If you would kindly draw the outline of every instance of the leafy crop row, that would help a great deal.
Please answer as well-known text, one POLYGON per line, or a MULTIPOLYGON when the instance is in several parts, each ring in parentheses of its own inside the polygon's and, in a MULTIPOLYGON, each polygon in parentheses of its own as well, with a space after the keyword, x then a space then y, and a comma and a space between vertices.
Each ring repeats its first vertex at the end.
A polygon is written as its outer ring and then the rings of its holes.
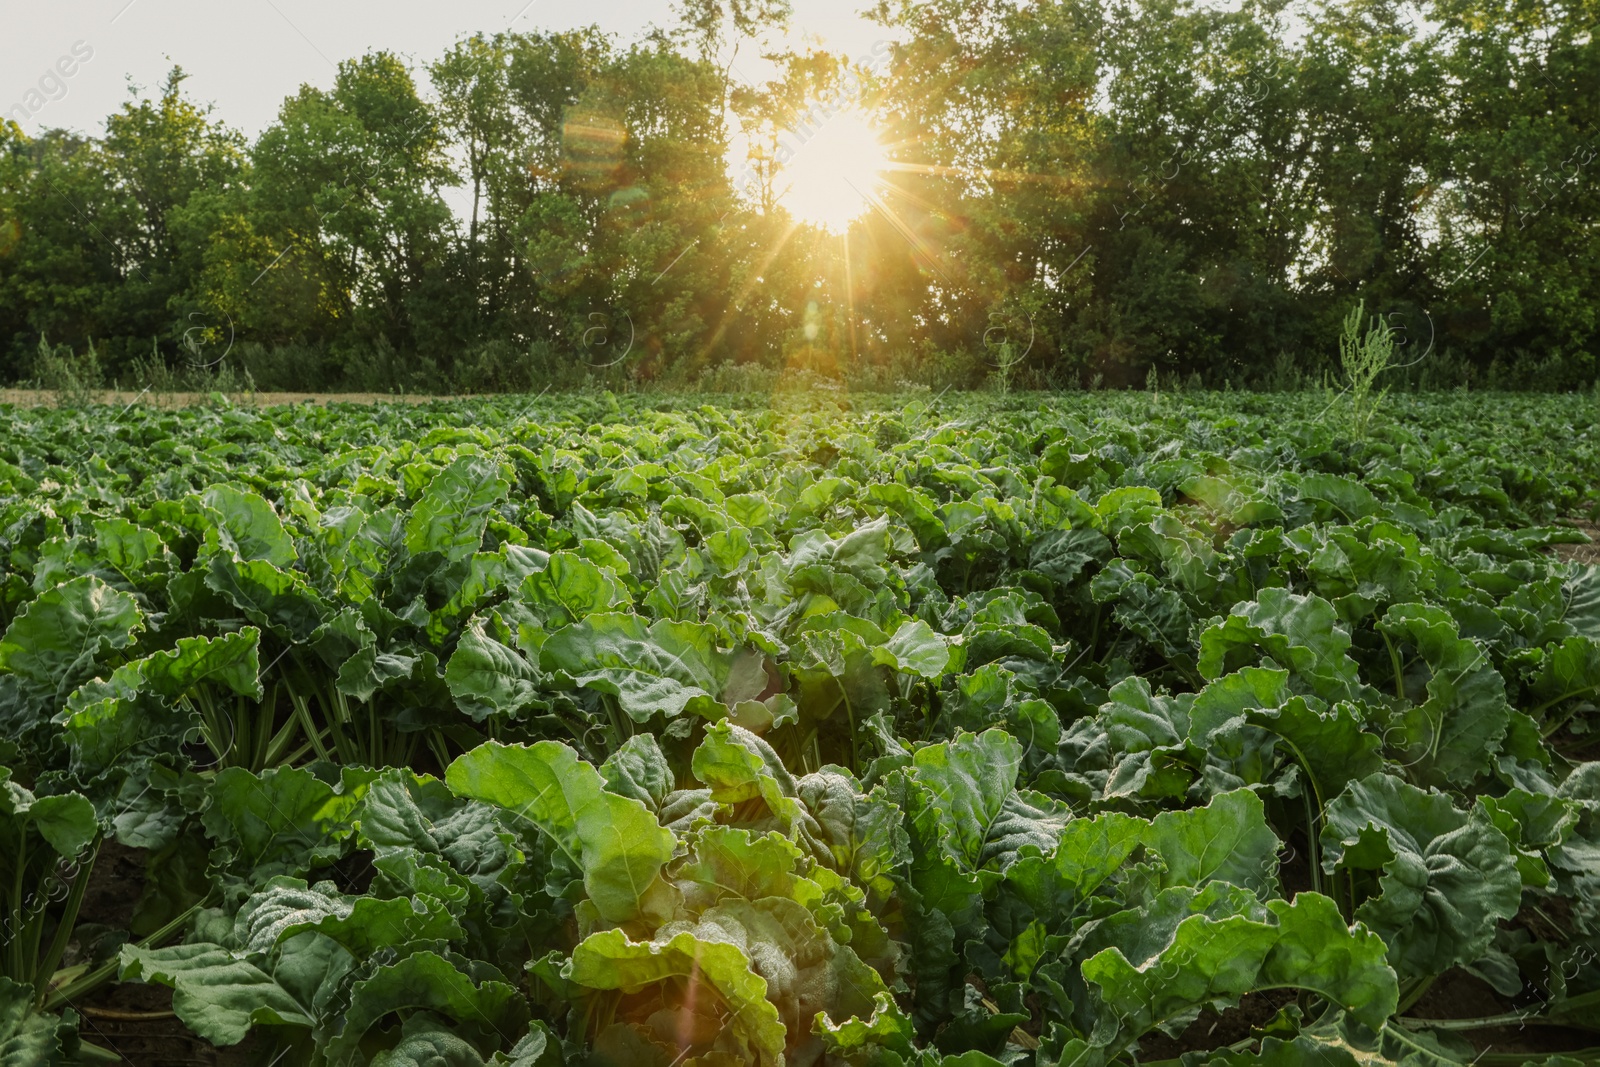
POLYGON ((1584 537, 1556 520, 1600 507, 1600 446, 1585 398, 1402 398, 1360 443, 1322 425, 1312 399, 1122 396, 845 406, 823 402, 741 408, 581 399, 374 409, 0 414, 0 735, 0 1065, 114 1060, 78 1021, 111 982, 170 986, 175 1015, 200 1038, 302 1063, 384 1067, 578 1064, 1107 1065, 1183 1054, 1189 1064, 1579 1063, 1600 1002, 1600 571, 1552 553, 1584 537), (84 911, 97 855, 113 844, 143 854, 146 883, 126 929, 84 911), (1496 1008, 1475 1018, 1426 1013, 1438 981, 1475 984, 1496 1008), (1547 1031, 1567 1055, 1509 1051, 1479 1051, 1494 1028, 1547 1031), (1210 1041, 1197 1017, 1237 1005, 1253 1025, 1210 1041))

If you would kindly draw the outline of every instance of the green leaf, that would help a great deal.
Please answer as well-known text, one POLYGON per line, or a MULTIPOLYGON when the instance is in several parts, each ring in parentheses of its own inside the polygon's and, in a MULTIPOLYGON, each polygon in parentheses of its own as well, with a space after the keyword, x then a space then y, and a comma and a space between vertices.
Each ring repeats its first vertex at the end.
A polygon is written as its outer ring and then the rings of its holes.
POLYGON ((1546 651, 1531 687, 1534 695, 1544 709, 1554 707, 1576 698, 1587 697, 1593 701, 1600 692, 1600 638, 1584 637, 1569 637, 1553 649, 1546 651))
POLYGON ((1316 712, 1304 698, 1294 697, 1278 708, 1249 711, 1246 715, 1246 721, 1276 734, 1287 742, 1291 751, 1313 781, 1319 799, 1324 802, 1342 792, 1350 782, 1367 776, 1382 769, 1381 738, 1367 730, 1366 717, 1352 703, 1342 702, 1327 712, 1316 712))
POLYGON ((1292 903, 1279 900, 1267 901, 1267 907, 1278 920, 1276 940, 1264 961, 1257 983, 1263 988, 1297 988, 1315 992, 1370 1028, 1377 1029, 1397 1010, 1398 981, 1386 958, 1387 948, 1382 938, 1367 929, 1347 927, 1334 901, 1320 893, 1298 892, 1292 903))
POLYGON ((1544 856, 1547 850, 1559 850, 1578 824, 1580 813, 1578 805, 1562 797, 1513 788, 1500 797, 1479 796, 1478 801, 1489 814, 1494 824, 1517 849, 1516 861, 1524 886, 1542 888, 1550 883, 1550 873, 1544 856))
POLYGON ((1385 961, 1383 941, 1371 932, 1347 928, 1331 898, 1303 891, 1292 903, 1276 900, 1267 903, 1267 916, 1192 914, 1178 923, 1168 944, 1152 957, 1135 964, 1118 947, 1104 949, 1082 964, 1083 977, 1099 988, 1104 1010, 1093 1041, 1100 1046, 1124 1047, 1156 1027, 1182 1023, 1203 1005, 1230 1006, 1249 992, 1278 988, 1300 988, 1319 994, 1374 1028, 1381 1026, 1397 1007, 1398 989, 1395 975, 1385 961))
POLYGON ((387 769, 370 783, 350 819, 360 847, 372 850, 376 875, 369 892, 387 897, 436 899, 446 905, 453 916, 477 935, 493 925, 492 913, 506 900, 507 890, 525 863, 515 835, 502 826, 499 811, 490 805, 457 798, 443 781, 398 768, 387 769))
POLYGON ((587 617, 598 613, 625 611, 632 605, 630 594, 612 569, 595 563, 574 552, 558 551, 551 554, 544 569, 523 579, 514 599, 539 618, 545 629, 550 630, 580 622, 587 617))
POLYGON ((57 693, 70 690, 75 684, 92 675, 101 655, 129 647, 135 634, 143 629, 143 618, 132 596, 112 588, 96 576, 85 575, 47 590, 30 602, 12 621, 0 639, 0 671, 8 671, 57 693))
POLYGON ((962 733, 949 743, 925 746, 915 752, 909 774, 926 799, 914 816, 920 832, 939 841, 942 853, 970 871, 993 865, 1003 868, 1025 844, 1050 850, 1070 816, 1064 805, 1037 794, 1019 793, 1014 787, 1023 756, 1022 745, 1001 730, 993 729, 977 734, 962 733))
MULTIPOLYGON (((68 859, 76 857, 96 836, 99 829, 95 810, 88 798, 76 792, 39 797, 15 782, 10 768, 0 767, 0 813, 10 817, 16 826, 12 843, 13 848, 23 847, 24 842, 20 835, 24 826, 35 829, 57 853, 68 859)), ((19 869, 17 878, 23 877, 19 869)))
POLYGON ((1107 797, 1183 797, 1194 779, 1186 739, 1191 731, 1190 713, 1195 697, 1189 693, 1174 696, 1154 695, 1146 678, 1130 676, 1109 689, 1107 702, 1101 706, 1095 725, 1105 740, 1104 747, 1110 760, 1103 792, 1107 797))
POLYGON ((410 511, 405 522, 404 539, 406 549, 413 557, 425 552, 438 552, 451 562, 467 559, 481 548, 485 529, 494 509, 507 495, 510 485, 501 462, 484 455, 463 455, 433 477, 422 497, 410 511))
POLYGON ((1282 844, 1266 823, 1263 803, 1253 790, 1241 789, 1215 796, 1206 807, 1157 814, 1145 836, 1146 845, 1163 858, 1166 866, 1161 885, 1201 887, 1212 880, 1222 881, 1250 889, 1262 895, 1276 891, 1276 854, 1282 844))
POLYGON ((347 822, 364 786, 363 776, 347 771, 344 785, 329 785, 304 768, 271 768, 258 776, 240 768, 227 768, 217 773, 209 792, 210 803, 201 820, 220 851, 212 859, 253 883, 262 883, 278 875, 301 877, 338 857, 351 830, 347 822))
POLYGON ((1099 988, 1103 1011, 1115 1017, 1110 1033, 1098 1030, 1093 1036, 1094 1043, 1107 1046, 1127 1044, 1160 1025, 1186 1020, 1201 1006, 1215 1002, 1232 1003, 1255 988, 1262 965, 1275 940, 1273 927, 1240 915, 1217 919, 1193 914, 1179 923, 1168 946, 1155 956, 1136 965, 1114 947, 1103 950, 1081 964, 1084 979, 1099 988))
POLYGON ((1177 662, 1190 660, 1194 652, 1190 636, 1195 619, 1177 590, 1126 560, 1118 558, 1113 560, 1090 581, 1090 593, 1095 602, 1101 604, 1112 603, 1114 617, 1123 627, 1142 638, 1169 660, 1177 662))
POLYGON ((512 716, 535 701, 541 680, 540 671, 517 651, 486 635, 481 620, 473 620, 464 632, 445 670, 445 681, 458 707, 473 720, 481 722, 493 715, 512 716))
POLYGON ((1101 522, 1103 528, 1114 533, 1126 527, 1142 522, 1146 522, 1162 509, 1161 492, 1146 486, 1128 486, 1111 490, 1100 497, 1093 506, 1095 514, 1101 522))
POLYGON ((802 856, 798 847, 777 832, 755 833, 742 828, 727 826, 703 826, 690 836, 688 854, 671 868, 672 879, 685 892, 685 906, 692 912, 702 912, 728 896, 751 900, 772 896, 795 896, 797 880, 796 869, 802 856))
POLYGON ((636 734, 630 738, 607 759, 600 769, 609 791, 637 800, 653 812, 658 812, 666 798, 675 788, 675 777, 653 734, 636 734))
POLYGON ((1403 712, 1400 718, 1405 742, 1402 762, 1426 772, 1430 781, 1446 781, 1465 788, 1489 771, 1510 725, 1511 708, 1506 699, 1504 682, 1483 648, 1471 640, 1460 638, 1454 621, 1444 609, 1415 603, 1391 606, 1377 627, 1392 639, 1414 648, 1428 669, 1427 700, 1403 712))
POLYGON ((342 1015, 343 1026, 327 1044, 326 1053, 331 1064, 358 1062, 358 1043, 376 1023, 392 1013, 423 1010, 452 1019, 457 1031, 472 1036, 479 1047, 493 1048, 511 1042, 508 1035, 521 1033, 527 1022, 527 1003, 510 983, 492 980, 476 982, 444 957, 429 951, 410 954, 351 986, 349 1007, 342 1015))
POLYGON ((394 949, 417 941, 452 941, 464 934, 456 919, 436 900, 420 896, 386 899, 341 894, 328 881, 309 886, 299 878, 273 878, 261 891, 251 896, 236 918, 236 935, 246 951, 266 955, 282 941, 311 930, 334 941, 361 960, 383 949, 394 949))
POLYGON ((198 499, 218 516, 218 525, 207 535, 216 537, 221 546, 243 560, 261 560, 281 569, 298 560, 298 553, 271 504, 255 492, 226 485, 217 485, 206 490, 198 499))
POLYGON ((670 978, 686 982, 685 1001, 696 996, 695 987, 702 982, 710 988, 700 996, 719 996, 727 1008, 729 1030, 742 1043, 751 1063, 772 1067, 783 1065, 787 1032, 776 1006, 767 999, 768 982, 755 972, 751 959, 739 945, 721 940, 702 940, 687 930, 649 942, 632 942, 618 929, 590 935, 576 947, 562 975, 583 988, 635 992, 670 978))
POLYGON ((1340 626, 1334 606, 1318 596, 1300 596, 1281 588, 1262 589, 1255 601, 1236 604, 1227 618, 1212 625, 1201 634, 1198 668, 1205 679, 1214 680, 1241 667, 1258 663, 1288 670, 1298 688, 1330 701, 1353 698, 1360 694, 1356 663, 1347 655, 1351 645, 1349 633, 1340 626))
POLYGON ((1204 1067, 1300 1067, 1305 1064, 1316 1064, 1320 1067, 1360 1067, 1362 1062, 1349 1048, 1323 1043, 1308 1035, 1298 1035, 1289 1040, 1272 1037, 1263 1038, 1259 1052, 1241 1052, 1223 1051, 1214 1053, 1204 1061, 1204 1067))
POLYGON ((812 826, 809 814, 798 799, 798 785, 777 754, 767 742, 750 731, 724 720, 706 728, 704 739, 692 755, 691 768, 696 778, 709 787, 711 799, 721 805, 729 806, 760 798, 792 837, 800 835, 803 826, 812 826))
POLYGON ((88 798, 76 792, 36 798, 27 813, 38 832, 58 854, 69 859, 76 857, 95 839, 99 831, 95 810, 88 798))
POLYGON ((306 643, 333 612, 325 600, 296 573, 281 570, 265 560, 237 560, 226 554, 212 555, 205 577, 206 586, 224 597, 252 622, 271 630, 285 640, 296 643, 306 643))
POLYGON ((0 1067, 53 1067, 64 1062, 60 1057, 63 1051, 58 1031, 60 1020, 54 1016, 37 1013, 33 1010, 34 987, 0 976, 0 1067))
POLYGON ((881 786, 865 794, 847 770, 829 767, 798 780, 798 797, 816 821, 817 828, 810 840, 820 846, 818 860, 863 888, 874 907, 885 905, 894 892, 895 881, 910 858, 909 838, 902 824, 902 813, 881 786))
POLYGON ((1336 474, 1313 473, 1302 475, 1299 480, 1299 494, 1302 499, 1317 501, 1326 504, 1327 508, 1319 509, 1319 519, 1340 519, 1349 523, 1379 512, 1379 505, 1371 491, 1357 481, 1336 474))
POLYGON ((1448 795, 1424 791, 1382 772, 1355 782, 1328 806, 1321 841, 1324 868, 1331 873, 1341 866, 1382 872, 1378 894, 1362 904, 1355 914, 1388 942, 1390 963, 1404 976, 1440 974, 1454 965, 1476 962, 1493 938, 1496 921, 1513 917, 1520 907, 1522 885, 1511 846, 1481 803, 1467 813, 1454 808, 1448 795))
POLYGON ((1105 812, 1090 818, 1073 819, 1065 823, 1055 850, 1042 856, 1023 856, 1006 871, 1006 882, 1030 907, 1034 914, 1053 926, 1068 922, 1091 896, 1119 870, 1145 840, 1151 825, 1143 820, 1117 812, 1105 812))
POLYGON ((164 579, 166 546, 155 532, 121 518, 94 519, 96 549, 114 569, 131 580, 143 576, 151 570, 164 579))
POLYGON ((828 1019, 827 1014, 818 1012, 812 1031, 823 1039, 823 1047, 830 1061, 836 1059, 846 1063, 873 1062, 869 1059, 858 1059, 864 1054, 881 1048, 907 1057, 913 1053, 914 1030, 910 1019, 903 1014, 888 992, 880 992, 874 996, 873 1012, 864 1019, 858 1016, 837 1024, 828 1019))
POLYGON ((541 665, 546 671, 564 671, 577 685, 613 695, 624 712, 640 723, 659 713, 671 717, 687 711, 713 719, 727 712, 716 700, 726 679, 727 661, 717 652, 713 630, 700 624, 660 620, 648 624, 641 616, 601 612, 551 634, 541 648, 541 665))
POLYGON ((253 627, 215 637, 180 638, 173 648, 118 667, 107 681, 93 680, 69 696, 64 713, 59 717, 72 752, 73 770, 86 780, 114 768, 138 754, 155 755, 169 752, 183 743, 198 724, 198 715, 178 701, 202 685, 213 685, 247 699, 260 700, 264 694, 259 678, 259 630, 253 627))
POLYGON ((926 623, 919 619, 902 623, 886 644, 875 650, 875 658, 882 664, 903 672, 914 674, 934 681, 945 675, 950 663, 950 654, 947 642, 926 623))
POLYGON ((128 666, 138 669, 143 685, 166 699, 174 700, 205 684, 217 685, 234 694, 255 701, 263 700, 264 692, 260 679, 259 650, 260 631, 254 627, 245 628, 216 637, 180 638, 172 650, 155 653, 128 666))
POLYGON ((403 1025, 401 1040, 391 1048, 376 1053, 370 1061, 369 1067, 486 1067, 485 1061, 474 1046, 440 1025, 435 1019, 424 1013, 407 1017, 403 1025))
POLYGON ((494 804, 530 822, 549 837, 584 874, 585 889, 601 918, 610 923, 628 923, 662 907, 660 869, 673 855, 675 839, 640 801, 607 791, 600 773, 560 742, 544 741, 528 746, 488 742, 458 757, 447 770, 446 782, 456 795, 494 804))
POLYGON ((1055 753, 1061 735, 1061 721, 1054 707, 1033 695, 1013 671, 994 663, 988 663, 969 674, 959 675, 955 680, 955 690, 941 693, 942 717, 952 728, 978 732, 990 726, 998 726, 1023 742, 1028 753, 1028 761, 1042 761, 1055 753))
POLYGON ((1577 634, 1600 642, 1600 565, 1591 564, 1587 566, 1575 568, 1562 587, 1563 621, 1577 634))
POLYGON ((216 944, 192 943, 155 950, 126 944, 120 951, 119 977, 125 981, 140 980, 168 986, 174 990, 173 1008, 181 1021, 199 1036, 218 1046, 230 1046, 242 1041, 254 1025, 263 1024, 312 1027, 313 1020, 302 1006, 267 973, 238 954, 216 944))
POLYGON ((1043 575, 1063 590, 1072 587, 1084 571, 1110 558, 1114 553, 1110 542, 1100 531, 1090 528, 1046 529, 1029 548, 1028 569, 1043 575))

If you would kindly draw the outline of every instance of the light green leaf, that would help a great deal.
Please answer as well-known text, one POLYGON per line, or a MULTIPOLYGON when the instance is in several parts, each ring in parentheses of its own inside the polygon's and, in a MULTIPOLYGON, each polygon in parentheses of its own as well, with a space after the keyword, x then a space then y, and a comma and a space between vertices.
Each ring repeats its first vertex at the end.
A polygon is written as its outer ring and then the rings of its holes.
POLYGON ((1162 857, 1166 865, 1161 885, 1201 887, 1213 879, 1244 887, 1263 895, 1276 890, 1276 853, 1282 844, 1266 823, 1263 803, 1253 790, 1240 789, 1215 796, 1206 807, 1157 814, 1144 838, 1148 847, 1162 857))
POLYGON ((684 998, 695 996, 693 985, 703 983, 710 987, 706 995, 719 996, 729 1012, 728 1026, 749 1052, 750 1062, 770 1067, 783 1065, 787 1032, 776 1006, 767 999, 768 982, 754 971, 751 959, 737 944, 716 940, 702 940, 687 930, 650 942, 632 942, 618 929, 590 935, 576 947, 562 974, 572 982, 589 989, 617 989, 629 994, 666 979, 681 979, 689 984, 684 998))
POLYGON ((600 769, 609 791, 640 801, 653 812, 659 811, 665 799, 675 788, 675 775, 653 734, 636 734, 630 738, 607 759, 600 769))
POLYGON ((1281 588, 1262 589, 1255 601, 1236 604, 1228 617, 1203 631, 1198 665, 1201 675, 1212 681, 1241 667, 1261 663, 1290 671, 1296 687, 1330 701, 1354 698, 1360 694, 1356 663, 1347 655, 1352 643, 1348 632, 1341 627, 1333 605, 1319 597, 1298 595, 1281 588))
POLYGON ((1050 851, 1070 816, 1065 806, 1040 795, 1018 792, 1014 787, 1023 756, 1022 745, 1001 730, 993 729, 977 734, 961 733, 951 742, 923 747, 915 752, 909 774, 926 798, 921 810, 913 814, 920 832, 940 842, 941 851, 966 869, 977 870, 993 863, 1002 869, 1024 844, 1050 851))
POLYGON ((716 649, 714 631, 699 624, 661 620, 648 624, 640 615, 599 613, 549 635, 541 649, 541 666, 548 671, 564 671, 579 687, 589 687, 614 696, 622 710, 640 723, 657 714, 673 717, 685 711, 713 718, 726 713, 716 699, 727 677, 727 662, 716 649))
POLYGON ((312 930, 334 941, 361 960, 384 948, 395 949, 416 941, 450 941, 462 936, 462 928, 438 900, 417 896, 385 899, 371 896, 349 896, 339 893, 330 882, 309 886, 299 879, 279 877, 270 881, 261 891, 251 896, 236 918, 235 935, 241 945, 251 953, 266 955, 284 940, 312 930))
POLYGON ((586 617, 600 613, 625 611, 633 604, 629 593, 612 569, 595 563, 576 553, 562 550, 552 553, 544 569, 523 579, 514 598, 518 604, 525 607, 540 619, 545 629, 550 630, 580 622, 586 617))
POLYGON ((132 596, 112 588, 96 576, 84 575, 50 589, 33 599, 11 622, 0 641, 0 671, 7 671, 59 693, 92 675, 102 654, 129 647, 135 633, 143 629, 143 618, 132 596))
POLYGON ((421 498, 410 511, 405 523, 404 535, 406 551, 415 556, 428 551, 440 552, 448 561, 465 560, 481 548, 484 531, 495 506, 504 499, 511 485, 499 460, 483 455, 462 455, 433 477, 421 498))
POLYGON ((1400 719, 1404 734, 1403 763, 1427 773, 1429 782, 1446 781, 1465 788, 1489 771, 1510 724, 1511 709, 1507 701, 1503 680, 1492 664, 1486 650, 1471 640, 1460 638, 1454 621, 1445 609, 1418 604, 1393 605, 1378 623, 1379 630, 1401 645, 1414 648, 1428 669, 1427 700, 1403 712, 1400 719))
POLYGON ((922 620, 911 620, 900 625, 888 642, 875 652, 875 658, 885 665, 932 680, 942 677, 949 668, 950 654, 947 642, 922 620))
POLYGON ((1170 942, 1153 956, 1135 965, 1118 947, 1105 948, 1081 965, 1084 978, 1100 989, 1103 1010, 1093 1043, 1122 1048, 1154 1028, 1182 1024, 1201 1006, 1230 1006, 1248 992, 1278 988, 1300 988, 1322 995, 1374 1028, 1380 1026, 1394 1012, 1398 997, 1397 977, 1384 960, 1384 942, 1371 932, 1347 928, 1332 899, 1302 891, 1292 903, 1276 900, 1267 903, 1268 916, 1192 914, 1178 923, 1170 942))
POLYGON ((660 870, 673 854, 676 840, 640 801, 607 791, 600 773, 560 742, 544 741, 528 746, 488 742, 458 757, 447 771, 446 782, 457 795, 497 805, 539 827, 584 873, 584 887, 602 919, 614 923, 629 922, 662 906, 660 870))
POLYGON ((221 545, 242 560, 262 560, 276 567, 285 567, 298 560, 298 554, 277 513, 269 502, 253 491, 228 485, 216 485, 206 490, 199 498, 203 504, 217 514, 219 521, 212 533, 221 545))
POLYGON ((707 727, 704 739, 692 757, 691 768, 696 778, 710 788, 711 800, 723 805, 734 805, 760 797, 793 835, 800 833, 800 823, 809 817, 797 798, 797 784, 772 747, 752 732, 725 720, 707 727))

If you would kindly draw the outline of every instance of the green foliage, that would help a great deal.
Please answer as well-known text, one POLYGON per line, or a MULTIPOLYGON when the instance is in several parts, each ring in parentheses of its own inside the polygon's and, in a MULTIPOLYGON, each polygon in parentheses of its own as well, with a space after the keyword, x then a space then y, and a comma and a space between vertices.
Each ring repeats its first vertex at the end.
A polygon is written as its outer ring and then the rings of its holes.
POLYGON ((1357 303, 1344 320, 1339 338, 1340 364, 1343 375, 1342 396, 1348 411, 1347 424, 1352 437, 1360 441, 1368 434, 1372 420, 1388 389, 1379 390, 1375 396, 1373 390, 1378 378, 1392 367, 1396 352, 1394 331, 1386 319, 1374 316, 1368 329, 1361 333, 1365 301, 1357 303))
POLYGON ((991 397, 525 398, 351 408, 127 410, 115 425, 72 407, 0 412, 0 1061, 43 1065, 101 1058, 72 1007, 113 981, 169 986, 176 1019, 208 1044, 310 1065, 796 1064, 1128 1067, 1181 1049, 1190 1064, 1472 1062, 1465 1036, 1526 1022, 1583 1063, 1600 979, 1600 762, 1600 570, 1566 558, 1584 535, 1557 520, 1600 507, 1600 464, 1586 397, 1390 396, 1362 438, 1315 418, 1325 398, 1184 391, 995 399, 991 397), (108 915, 90 880, 107 838, 144 857, 134 916, 108 915), (1482 982, 1483 1018, 1444 1018, 1428 989, 1482 982))

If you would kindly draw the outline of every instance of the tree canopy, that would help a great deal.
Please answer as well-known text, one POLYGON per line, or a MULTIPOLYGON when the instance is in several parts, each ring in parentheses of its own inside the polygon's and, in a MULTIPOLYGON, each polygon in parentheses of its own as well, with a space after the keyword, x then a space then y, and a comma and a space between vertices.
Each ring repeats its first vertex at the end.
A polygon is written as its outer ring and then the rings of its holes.
POLYGON ((132 97, 95 137, 0 124, 0 378, 26 382, 57 347, 93 352, 108 375, 125 380, 156 367, 241 365, 263 386, 513 390, 574 373, 644 382, 687 380, 727 365, 972 384, 1012 360, 1034 385, 1133 384, 1154 375, 1242 385, 1292 384, 1327 367, 1338 322, 1359 299, 1399 328, 1427 381, 1578 387, 1596 380, 1600 110, 1595 0, 1531 4, 1521 0, 1325 0, 1292 10, 1279 0, 1247 0, 1233 11, 1176 0, 879 0, 884 41, 863 57, 800 49, 775 56, 776 77, 746 83, 733 59, 787 14, 781 3, 699 0, 680 9, 678 25, 627 43, 594 31, 469 36, 418 70, 381 51, 343 62, 331 89, 303 86, 252 143, 186 94, 180 68, 153 95, 132 97), (793 156, 844 110, 871 120, 891 160, 864 213, 841 235, 792 217, 779 194, 793 156))

